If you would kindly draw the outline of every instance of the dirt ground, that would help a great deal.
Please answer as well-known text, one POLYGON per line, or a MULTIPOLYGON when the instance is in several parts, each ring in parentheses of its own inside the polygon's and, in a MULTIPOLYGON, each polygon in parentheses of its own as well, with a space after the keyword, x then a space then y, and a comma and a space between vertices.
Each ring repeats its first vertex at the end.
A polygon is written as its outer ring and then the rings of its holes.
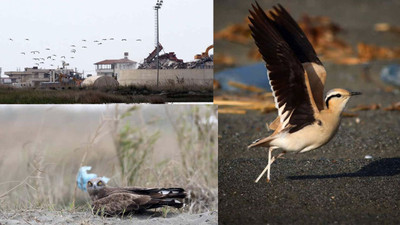
POLYGON ((101 224, 107 224, 111 225, 116 224, 139 224, 143 225, 168 224, 180 225, 189 224, 218 224, 218 212, 210 212, 198 214, 169 214, 165 219, 161 213, 150 213, 123 218, 115 218, 111 217, 107 218, 93 215, 89 213, 79 212, 72 213, 68 212, 46 211, 42 210, 40 211, 36 211, 6 212, 0 212, 0 224, 4 225, 25 224, 80 224, 84 225, 101 224))
MULTIPOLYGON (((246 146, 258 138, 265 137, 272 133, 266 130, 265 124, 271 122, 276 116, 276 112, 265 114, 249 110, 245 115, 219 114, 219 224, 400 224, 400 111, 383 111, 391 103, 400 101, 400 90, 395 88, 392 92, 386 92, 378 86, 380 72, 383 67, 394 61, 374 61, 369 64, 370 68, 369 74, 374 82, 369 82, 362 78, 364 65, 345 66, 324 62, 328 75, 325 91, 338 87, 363 92, 362 96, 356 96, 349 101, 347 109, 362 104, 380 103, 382 109, 356 112, 357 116, 343 118, 337 134, 328 144, 316 150, 301 154, 287 154, 284 159, 279 159, 272 165, 271 182, 267 184, 265 175, 257 184, 254 181, 267 164, 267 149, 261 148, 247 150, 246 146)), ((379 45, 399 45, 400 38, 387 34, 378 34, 372 30, 374 23, 385 22, 392 24, 399 24, 399 18, 394 14, 400 11, 400 2, 362 1, 322 1, 307 0, 305 1, 279 1, 283 5, 290 9, 296 19, 303 13, 328 16, 345 28, 344 37, 352 44, 362 40, 379 45)), ((216 1, 215 10, 216 31, 233 22, 241 22, 248 12, 250 1, 216 1)), ((216 53, 225 51, 235 56, 240 65, 250 62, 246 58, 247 48, 237 44, 220 41, 215 42, 216 53)), ((273 6, 277 1, 259 1, 264 8, 273 6)), ((216 92, 216 95, 228 93, 216 92)))

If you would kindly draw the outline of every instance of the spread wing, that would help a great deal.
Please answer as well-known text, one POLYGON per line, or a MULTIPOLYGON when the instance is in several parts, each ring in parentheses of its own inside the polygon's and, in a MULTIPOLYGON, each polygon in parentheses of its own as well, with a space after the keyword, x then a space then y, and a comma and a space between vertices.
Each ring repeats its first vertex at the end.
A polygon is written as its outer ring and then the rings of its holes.
POLYGON ((303 127, 313 123, 315 121, 314 114, 314 108, 311 101, 307 87, 308 77, 306 80, 306 75, 300 60, 297 57, 294 52, 278 31, 273 22, 264 12, 258 4, 256 8, 253 4, 254 12, 250 10, 251 17, 249 17, 251 23, 250 27, 252 35, 259 50, 265 61, 271 86, 274 96, 275 104, 277 108, 282 128, 288 128, 289 133, 295 132, 303 127))
POLYGON ((272 18, 272 22, 281 36, 286 42, 299 60, 302 63, 303 67, 307 73, 313 97, 318 110, 324 109, 324 101, 323 96, 324 86, 326 78, 326 72, 324 67, 317 55, 314 49, 304 33, 297 23, 290 15, 285 8, 278 4, 278 7, 274 6, 272 11, 269 12, 272 18))

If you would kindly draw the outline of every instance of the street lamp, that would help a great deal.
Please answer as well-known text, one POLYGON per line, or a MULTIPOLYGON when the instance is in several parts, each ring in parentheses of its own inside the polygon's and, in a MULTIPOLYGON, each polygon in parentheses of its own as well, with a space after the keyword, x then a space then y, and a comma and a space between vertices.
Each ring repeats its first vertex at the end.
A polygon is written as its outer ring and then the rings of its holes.
POLYGON ((157 57, 157 88, 159 85, 159 20, 158 11, 161 7, 163 3, 163 0, 157 0, 157 2, 155 6, 154 5, 154 9, 156 12, 156 39, 157 57))

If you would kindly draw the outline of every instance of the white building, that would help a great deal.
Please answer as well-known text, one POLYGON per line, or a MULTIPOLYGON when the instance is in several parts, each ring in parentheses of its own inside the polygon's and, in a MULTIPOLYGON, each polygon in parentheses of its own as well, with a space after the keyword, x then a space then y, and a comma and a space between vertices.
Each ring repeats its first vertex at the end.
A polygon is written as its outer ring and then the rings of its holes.
POLYGON ((95 63, 97 75, 100 76, 105 76, 118 77, 119 71, 123 70, 127 70, 136 69, 137 67, 137 62, 128 59, 128 52, 124 52, 124 58, 120 59, 109 59, 105 60, 95 63))

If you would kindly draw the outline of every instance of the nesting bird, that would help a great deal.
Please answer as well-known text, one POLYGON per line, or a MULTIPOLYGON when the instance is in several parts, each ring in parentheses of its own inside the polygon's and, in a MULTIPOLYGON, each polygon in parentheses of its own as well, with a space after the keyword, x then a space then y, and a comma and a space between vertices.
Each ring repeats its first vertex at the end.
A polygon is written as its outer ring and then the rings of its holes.
POLYGON ((254 141, 248 148, 259 147, 268 147, 268 165, 255 181, 256 183, 267 171, 267 181, 270 181, 270 169, 273 162, 287 152, 294 152, 301 153, 316 149, 327 143, 335 134, 339 126, 342 112, 350 97, 362 93, 349 91, 342 89, 334 89, 329 91, 324 100, 323 95, 326 76, 326 70, 317 56, 315 51, 304 33, 296 22, 284 8, 279 4, 266 14, 256 2, 256 6, 252 5, 253 11, 249 9, 251 16, 249 16, 251 33, 268 69, 268 75, 276 107, 278 111, 278 117, 269 125, 270 129, 274 130, 273 134, 265 138, 254 141), (274 149, 283 149, 282 153, 272 158, 271 154, 274 149))
POLYGON ((111 216, 140 212, 149 209, 167 206, 178 208, 183 207, 183 200, 186 196, 186 192, 181 188, 156 188, 122 187, 107 187, 105 182, 100 178, 93 178, 87 182, 87 186, 86 187, 92 201, 93 212, 96 214, 101 214, 111 216))

